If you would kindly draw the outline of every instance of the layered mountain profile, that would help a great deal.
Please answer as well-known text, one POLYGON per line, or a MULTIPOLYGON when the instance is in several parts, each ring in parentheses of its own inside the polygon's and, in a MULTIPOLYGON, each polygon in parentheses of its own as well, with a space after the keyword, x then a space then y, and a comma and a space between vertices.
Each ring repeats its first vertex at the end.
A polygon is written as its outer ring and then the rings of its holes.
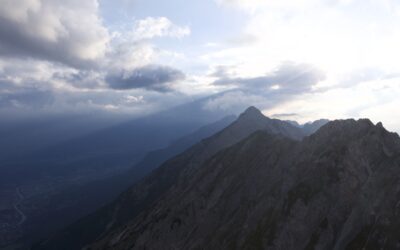
POLYGON ((379 122, 376 126, 367 119, 357 120, 344 120, 329 122, 315 133, 301 141, 297 141, 281 134, 273 134, 266 130, 257 132, 233 146, 221 151, 205 162, 193 172, 181 176, 156 204, 122 227, 109 233, 86 249, 400 249, 400 139, 397 134, 386 131, 379 122))
POLYGON ((151 207, 168 189, 178 181, 184 181, 183 177, 194 171, 206 160, 217 152, 234 144, 245 138, 254 132, 260 130, 265 130, 272 134, 281 134, 298 141, 306 135, 301 129, 294 126, 289 123, 274 119, 266 118, 257 108, 251 107, 241 114, 237 120, 223 130, 193 146, 191 148, 167 161, 148 176, 120 195, 120 197, 96 212, 82 219, 56 234, 49 239, 35 246, 35 249, 78 249, 94 241, 103 235, 135 218, 140 213, 151 207))
POLYGON ((223 129, 236 119, 236 115, 226 117, 228 111, 211 111, 201 108, 205 100, 197 100, 141 117, 132 117, 126 114, 101 114, 97 113, 84 115, 32 115, 32 117, 14 121, 0 120, 0 210, 0 249, 7 246, 18 245, 28 246, 63 228, 115 199, 120 193, 167 159, 183 151, 199 141, 223 129), (187 119, 190 113, 196 113, 194 117, 187 119))
POLYGON ((191 133, 198 128, 206 125, 232 114, 232 112, 208 110, 203 108, 204 104, 208 99, 204 98, 176 106, 147 115, 133 118, 123 115, 116 115, 110 116, 97 114, 87 115, 75 115, 37 118, 23 120, 6 125, 4 121, 0 120, 0 168, 0 185, 26 184, 28 180, 41 181, 45 178, 69 177, 74 178, 82 171, 93 171, 96 178, 105 172, 119 168, 123 170, 135 163, 139 162, 148 152, 168 146, 171 142, 191 133))
POLYGON ((320 119, 315 121, 306 123, 303 125, 302 126, 304 132, 308 135, 310 135, 314 133, 321 127, 329 122, 329 120, 327 119, 320 119))
MULTIPOLYGON (((37 196, 21 202, 21 206, 25 220, 23 224, 23 230, 22 238, 17 241, 29 245, 57 230, 61 229, 82 217, 96 210, 114 199, 123 191, 150 172, 161 163, 167 159, 172 157, 205 138, 209 137, 227 126, 236 119, 236 116, 231 115, 210 124, 201 127, 192 133, 188 134, 173 142, 167 147, 149 152, 141 161, 122 173, 105 178, 100 179, 81 184, 76 184, 71 187, 52 193, 50 197, 38 194, 37 196)), ((18 187, 17 191, 22 194, 27 194, 27 188, 18 187)), ((0 237, 0 250, 3 246, 0 237)), ((13 233, 10 229, 8 232, 13 233)))
POLYGON ((330 121, 331 120, 325 119, 320 119, 312 122, 308 122, 304 124, 300 124, 296 121, 288 120, 286 121, 293 125, 297 127, 301 128, 306 135, 310 135, 314 133, 321 127, 330 121))
POLYGON ((146 154, 144 158, 140 161, 126 173, 123 175, 129 178, 129 183, 132 183, 142 178, 153 170, 165 161, 174 156, 181 153, 186 149, 192 146, 196 143, 216 133, 226 127, 230 124, 236 119, 236 115, 231 115, 223 118, 215 122, 202 127, 192 133, 182 137, 177 140, 173 142, 167 147, 160 149, 152 151, 146 154))

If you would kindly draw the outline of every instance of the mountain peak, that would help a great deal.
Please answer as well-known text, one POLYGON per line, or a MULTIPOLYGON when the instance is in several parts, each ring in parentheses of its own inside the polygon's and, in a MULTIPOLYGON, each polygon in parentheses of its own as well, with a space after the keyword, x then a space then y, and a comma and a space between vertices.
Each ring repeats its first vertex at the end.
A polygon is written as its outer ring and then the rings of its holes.
POLYGON ((246 113, 247 112, 259 112, 260 114, 261 111, 255 107, 253 106, 248 107, 244 112, 246 113))
POLYGON ((260 110, 253 106, 251 106, 247 108, 240 116, 241 117, 259 117, 266 118, 262 113, 260 110))

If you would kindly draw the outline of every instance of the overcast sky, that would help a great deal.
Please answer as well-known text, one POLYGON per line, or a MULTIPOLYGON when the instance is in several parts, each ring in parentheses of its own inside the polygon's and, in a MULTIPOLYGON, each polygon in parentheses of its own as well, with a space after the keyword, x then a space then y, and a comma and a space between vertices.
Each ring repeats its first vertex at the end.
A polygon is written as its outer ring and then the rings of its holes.
POLYGON ((370 117, 374 122, 381 121, 390 129, 400 131, 400 62, 400 3, 395 0, 192 0, 84 0, 0 0, 0 113, 84 112, 93 110, 141 115, 199 98, 221 93, 204 104, 204 109, 231 109, 241 104, 258 106, 267 115, 301 122, 321 118, 370 117))

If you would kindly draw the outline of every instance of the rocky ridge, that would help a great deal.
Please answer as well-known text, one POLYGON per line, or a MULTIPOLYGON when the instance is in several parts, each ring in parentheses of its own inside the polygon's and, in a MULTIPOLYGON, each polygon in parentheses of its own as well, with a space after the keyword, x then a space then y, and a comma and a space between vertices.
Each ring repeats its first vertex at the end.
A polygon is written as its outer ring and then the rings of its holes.
POLYGON ((397 134, 386 131, 380 123, 376 125, 366 119, 356 120, 344 120, 329 122, 312 135, 300 141, 280 134, 271 133, 266 130, 256 132, 233 146, 219 152, 192 171, 180 176, 168 191, 151 207, 122 227, 112 231, 90 246, 91 249, 351 249, 400 249, 400 180, 400 140, 397 134))

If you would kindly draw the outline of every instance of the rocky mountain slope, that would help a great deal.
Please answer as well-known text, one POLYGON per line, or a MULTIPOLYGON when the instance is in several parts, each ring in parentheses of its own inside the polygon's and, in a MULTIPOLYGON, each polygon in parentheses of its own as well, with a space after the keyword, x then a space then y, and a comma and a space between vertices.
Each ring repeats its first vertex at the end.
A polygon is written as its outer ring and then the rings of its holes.
MULTIPOLYGON (((400 139, 397 134, 386 131, 381 124, 374 125, 368 120, 342 120, 328 123, 314 134, 298 142, 281 134, 274 134, 266 130, 257 132, 233 146, 221 151, 191 171, 180 172, 171 188, 156 203, 127 224, 108 233, 88 248, 93 249, 400 249, 400 139)), ((138 201, 149 195, 148 184, 131 189, 131 194, 125 194, 126 198, 134 198, 138 201)), ((162 172, 169 170, 179 162, 179 157, 172 160, 171 164, 160 168, 158 178, 163 178, 162 172)))
MULTIPOLYGON (((132 184, 145 176, 164 162, 170 158, 176 155, 181 153, 203 139, 207 138, 220 131, 235 121, 237 117, 233 115, 227 116, 217 121, 207 125, 203 126, 195 131, 174 141, 168 146, 164 148, 152 151, 146 154, 144 158, 132 167, 128 172, 124 174, 125 178, 128 178, 128 183, 132 184)), ((119 182, 121 182, 121 177, 119 177, 119 182)))
POLYGON ((258 109, 251 107, 242 113, 236 121, 221 131, 195 145, 183 153, 178 155, 167 161, 145 178, 120 195, 118 199, 92 214, 84 218, 48 239, 35 246, 34 249, 77 249, 93 241, 133 219, 140 213, 151 207, 153 203, 165 194, 167 190, 179 180, 183 180, 180 176, 186 175, 197 169, 203 162, 222 149, 226 148, 240 141, 256 131, 261 130, 265 130, 272 134, 282 134, 295 140, 299 140, 304 137, 304 133, 301 129, 282 121, 265 117, 258 109))

